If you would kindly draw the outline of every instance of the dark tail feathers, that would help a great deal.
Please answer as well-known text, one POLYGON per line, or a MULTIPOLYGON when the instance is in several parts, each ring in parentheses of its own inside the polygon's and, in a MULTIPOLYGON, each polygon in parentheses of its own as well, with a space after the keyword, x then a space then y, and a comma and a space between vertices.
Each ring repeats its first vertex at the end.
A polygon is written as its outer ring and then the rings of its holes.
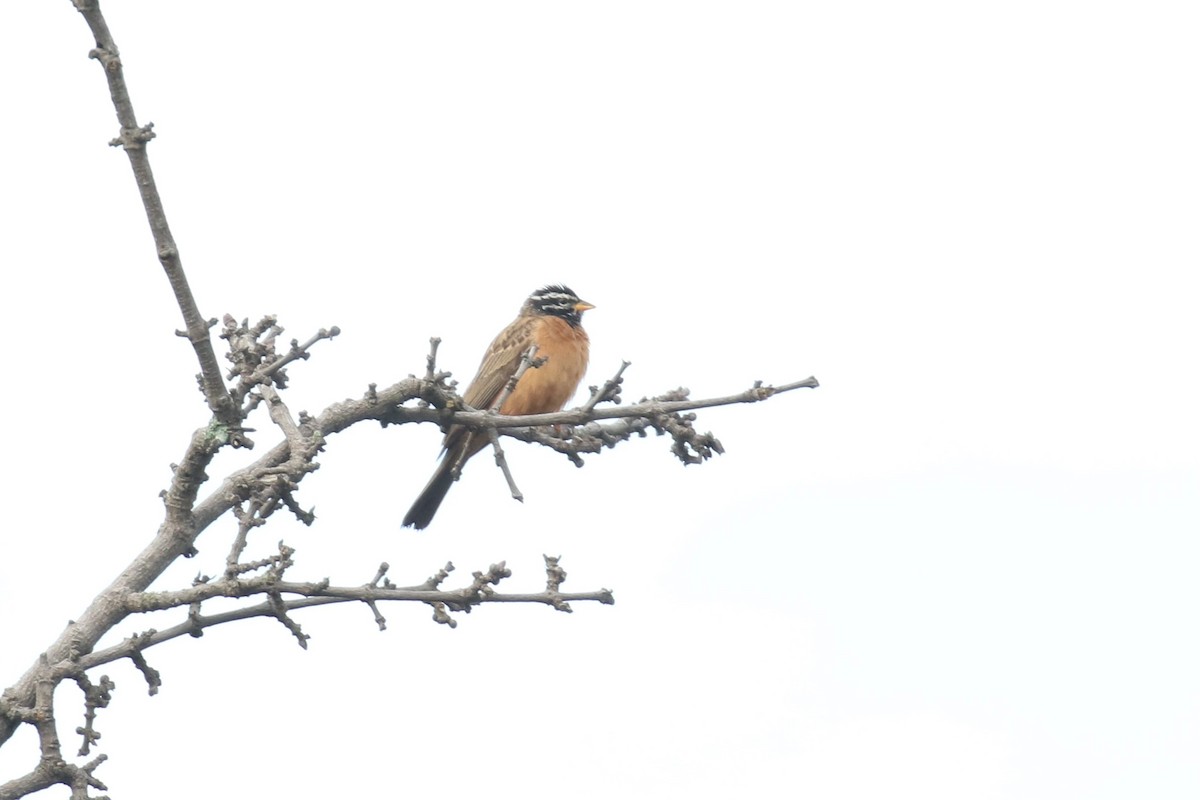
POLYGON ((454 459, 448 454, 444 457, 431 479, 411 507, 403 520, 402 526, 423 529, 428 526, 444 499, 454 481, 452 468, 454 459))

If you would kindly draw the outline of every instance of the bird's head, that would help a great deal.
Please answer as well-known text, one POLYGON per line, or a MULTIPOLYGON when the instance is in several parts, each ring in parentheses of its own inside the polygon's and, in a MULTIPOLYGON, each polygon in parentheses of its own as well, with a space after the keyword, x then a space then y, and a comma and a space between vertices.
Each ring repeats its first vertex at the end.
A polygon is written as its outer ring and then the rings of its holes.
POLYGON ((549 285, 532 293, 526 301, 522 309, 523 314, 554 316, 561 318, 575 328, 581 324, 583 312, 595 306, 582 300, 568 287, 561 285, 549 285))

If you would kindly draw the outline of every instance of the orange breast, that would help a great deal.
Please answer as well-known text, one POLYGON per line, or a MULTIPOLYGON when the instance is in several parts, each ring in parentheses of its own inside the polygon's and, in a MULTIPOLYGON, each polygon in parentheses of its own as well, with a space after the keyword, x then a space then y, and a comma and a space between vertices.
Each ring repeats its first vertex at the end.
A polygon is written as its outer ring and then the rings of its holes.
POLYGON ((506 415, 536 414, 561 410, 574 394, 586 370, 589 351, 589 339, 582 327, 573 327, 563 320, 555 317, 540 318, 534 332, 534 340, 538 347, 537 357, 548 359, 541 367, 528 369, 499 411, 506 415))

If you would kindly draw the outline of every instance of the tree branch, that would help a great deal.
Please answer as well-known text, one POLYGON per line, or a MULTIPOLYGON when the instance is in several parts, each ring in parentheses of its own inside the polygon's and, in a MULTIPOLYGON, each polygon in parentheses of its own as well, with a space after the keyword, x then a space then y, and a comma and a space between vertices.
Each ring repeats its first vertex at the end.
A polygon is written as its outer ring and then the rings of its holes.
MULTIPOLYGON (((507 382, 503 390, 489 409, 489 413, 495 414, 504 404, 515 389, 522 377, 529 368, 539 368, 545 363, 545 359, 536 359, 537 345, 532 345, 523 353, 519 366, 507 382)), ((492 428, 487 430, 487 435, 493 448, 495 464, 500 468, 509 488, 511 496, 519 502, 523 502, 523 495, 517 485, 509 467, 498 433, 498 429, 492 428)), ((461 468, 461 464, 455 464, 455 479, 461 468)))
POLYGON ((185 330, 177 333, 190 341, 200 366, 200 383, 210 410, 216 419, 228 426, 237 425, 238 410, 223 382, 209 333, 216 320, 207 320, 200 314, 183 269, 178 249, 171 233, 146 150, 146 145, 154 136, 153 123, 139 127, 125 80, 119 52, 96 0, 74 0, 74 5, 83 16, 95 38, 96 46, 88 55, 101 63, 120 126, 120 135, 109 143, 124 149, 129 159, 153 236, 159 261, 165 272, 184 320, 185 330))
MULTIPOLYGON (((127 605, 132 613, 150 613, 188 606, 193 608, 204 601, 216 598, 240 598, 266 594, 270 598, 292 594, 296 598, 279 601, 269 599, 259 604, 206 616, 191 611, 187 620, 164 630, 151 629, 131 636, 116 645, 50 666, 53 679, 62 679, 125 658, 135 658, 149 648, 183 635, 200 636, 205 629, 230 622, 257 617, 275 617, 282 611, 288 612, 316 606, 359 601, 373 607, 376 602, 420 602, 468 613, 473 607, 487 603, 527 603, 547 605, 562 611, 570 611, 569 602, 596 602, 611 606, 616 600, 609 589, 573 593, 559 591, 566 574, 558 564, 558 557, 547 557, 547 587, 545 591, 529 593, 500 593, 491 588, 511 574, 503 562, 491 566, 487 572, 474 572, 472 584, 458 589, 439 589, 440 583, 454 567, 450 564, 424 584, 410 587, 379 585, 382 575, 364 586, 330 586, 328 579, 314 582, 279 581, 275 572, 245 580, 229 579, 199 583, 187 589, 130 595, 127 605)), ((149 682, 152 690, 157 690, 157 679, 149 682)))
MULTIPOLYGON (((387 424, 419 421, 464 425, 477 429, 496 428, 515 438, 542 443, 567 453, 592 452, 642 432, 648 427, 664 426, 677 411, 738 403, 759 402, 784 391, 817 386, 812 378, 775 388, 758 384, 742 393, 702 400, 660 399, 627 406, 569 410, 556 413, 513 417, 481 411, 446 411, 445 407, 462 407, 462 400, 442 379, 432 383, 411 376, 381 390, 373 386, 360 400, 349 399, 329 406, 318 417, 294 424, 301 435, 291 435, 250 465, 230 474, 205 498, 196 503, 198 489, 205 478, 202 470, 219 444, 219 432, 210 427, 196 432, 165 496, 167 515, 156 537, 144 550, 46 651, 51 663, 63 662, 72 653, 90 653, 102 635, 130 613, 126 598, 145 589, 180 555, 194 552, 194 539, 220 516, 264 489, 276 487, 281 477, 294 486, 316 466, 311 461, 292 457, 293 447, 307 451, 317 442, 367 419, 387 424), (591 422, 581 430, 594 441, 585 447, 555 439, 532 425, 591 422), (419 398, 438 407, 402 407, 403 403, 419 398), (618 419, 609 426, 595 424, 599 419, 618 419)), ((39 670, 36 662, 11 689, 13 702, 29 707, 39 670)), ((10 737, 15 726, 12 719, 0 717, 0 745, 10 737)), ((702 446, 721 452, 719 443, 709 435, 699 436, 702 446)), ((674 398, 687 392, 680 389, 663 397, 674 398)), ((503 598, 495 602, 516 601, 503 598)))
POLYGON ((474 410, 446 411, 424 408, 395 408, 392 414, 382 420, 387 424, 400 424, 408 422, 437 422, 444 425, 455 424, 474 429, 500 428, 505 429, 554 425, 578 425, 599 420, 640 418, 646 419, 665 414, 736 404, 761 402, 779 394, 802 388, 819 388, 817 378, 811 377, 779 386, 764 385, 758 380, 750 389, 726 396, 701 399, 669 399, 673 397, 688 397, 688 389, 680 388, 653 400, 645 399, 634 405, 587 409, 583 407, 535 415, 509 416, 474 410))

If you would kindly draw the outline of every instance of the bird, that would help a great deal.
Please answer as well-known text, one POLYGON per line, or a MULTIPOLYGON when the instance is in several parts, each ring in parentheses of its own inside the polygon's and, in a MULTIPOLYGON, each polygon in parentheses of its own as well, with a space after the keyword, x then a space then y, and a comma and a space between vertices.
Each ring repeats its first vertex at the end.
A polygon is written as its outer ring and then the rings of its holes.
MULTIPOLYGON (((496 336, 484 354, 477 372, 463 395, 464 401, 473 409, 488 410, 494 406, 531 346, 537 345, 536 358, 546 360, 539 368, 528 368, 498 410, 502 415, 522 415, 560 411, 574 394, 586 370, 589 354, 589 338, 582 326, 582 313, 596 307, 580 299, 572 289, 556 283, 534 291, 523 303, 517 317, 496 336)), ((403 526, 422 530, 428 526, 466 461, 483 449, 490 439, 486 432, 454 425, 445 433, 441 460, 432 477, 404 517, 403 526)))

